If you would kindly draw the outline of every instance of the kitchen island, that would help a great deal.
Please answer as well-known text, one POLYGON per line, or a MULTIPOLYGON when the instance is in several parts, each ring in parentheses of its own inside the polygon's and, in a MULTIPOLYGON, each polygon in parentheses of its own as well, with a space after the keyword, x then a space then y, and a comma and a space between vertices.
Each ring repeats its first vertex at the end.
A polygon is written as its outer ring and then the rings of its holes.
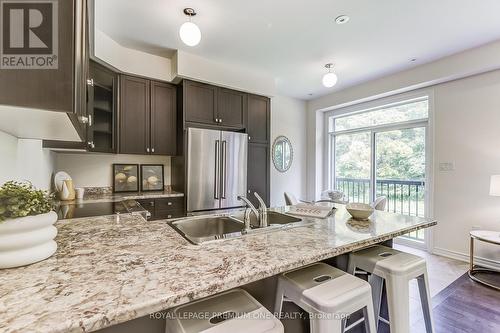
MULTIPOLYGON (((194 300, 276 275, 282 272, 353 251, 374 244, 386 241, 409 232, 435 225, 437 221, 376 211, 369 222, 357 221, 351 219, 344 206, 338 205, 336 212, 327 219, 314 219, 311 225, 249 235, 234 239, 210 242, 202 245, 192 245, 171 228, 164 220, 147 222, 140 216, 128 214, 65 220, 56 223, 59 233, 56 239, 59 247, 55 255, 47 260, 26 267, 10 269, 0 271, 0 332, 89 332, 124 322, 194 300)), ((280 212, 287 212, 287 207, 273 209, 280 212)))

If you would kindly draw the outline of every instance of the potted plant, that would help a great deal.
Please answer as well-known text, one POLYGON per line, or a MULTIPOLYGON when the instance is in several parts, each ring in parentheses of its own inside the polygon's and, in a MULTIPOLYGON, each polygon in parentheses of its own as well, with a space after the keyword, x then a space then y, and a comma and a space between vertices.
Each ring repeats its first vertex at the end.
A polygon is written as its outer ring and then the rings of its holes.
POLYGON ((44 191, 35 189, 31 183, 9 181, 0 187, 0 269, 22 266, 37 262, 45 259, 53 255, 57 249, 57 245, 54 239, 57 234, 57 229, 53 225, 57 220, 57 215, 53 210, 54 205, 53 196, 44 191))

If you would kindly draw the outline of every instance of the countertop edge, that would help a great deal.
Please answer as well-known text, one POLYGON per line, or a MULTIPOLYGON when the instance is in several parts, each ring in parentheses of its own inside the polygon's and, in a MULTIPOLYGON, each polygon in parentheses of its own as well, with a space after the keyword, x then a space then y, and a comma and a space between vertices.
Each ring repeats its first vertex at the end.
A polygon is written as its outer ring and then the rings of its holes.
POLYGON ((369 240, 364 240, 352 243, 348 245, 334 248, 323 253, 312 257, 305 256, 301 259, 292 263, 263 270, 257 276, 256 274, 239 276, 225 282, 223 286, 219 287, 217 283, 199 290, 193 289, 183 295, 176 296, 165 299, 158 299, 146 304, 138 306, 134 306, 129 309, 117 311, 111 316, 114 320, 110 320, 104 315, 99 315, 94 318, 89 318, 84 321, 80 321, 77 326, 73 325, 65 329, 62 328, 52 331, 58 333, 68 332, 66 331, 83 333, 95 331, 119 324, 151 314, 157 312, 162 311, 222 292, 266 278, 297 268, 316 262, 354 251, 401 236, 410 232, 437 225, 437 220, 431 220, 393 233, 385 234, 369 240), (132 311, 134 313, 133 317, 129 316, 132 311), (97 323, 101 324, 95 327, 97 323))

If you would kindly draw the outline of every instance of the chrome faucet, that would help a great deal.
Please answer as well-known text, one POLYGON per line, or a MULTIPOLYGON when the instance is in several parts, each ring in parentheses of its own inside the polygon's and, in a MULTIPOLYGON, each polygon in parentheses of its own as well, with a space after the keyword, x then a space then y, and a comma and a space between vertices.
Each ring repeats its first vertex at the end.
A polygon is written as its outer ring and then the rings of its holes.
POLYGON ((256 197, 259 202, 259 206, 258 210, 259 216, 260 227, 266 227, 268 226, 267 213, 267 207, 264 201, 259 195, 257 192, 254 192, 254 196, 256 197))
POLYGON ((253 193, 259 202, 259 208, 257 209, 246 197, 242 196, 238 196, 238 199, 244 202, 250 210, 249 212, 245 211, 244 219, 245 225, 246 230, 248 225, 249 228, 250 220, 249 216, 251 211, 254 214, 259 222, 259 227, 268 227, 267 214, 267 208, 265 203, 261 197, 255 192, 253 193))
POLYGON ((250 215, 252 212, 252 211, 249 207, 245 208, 244 217, 244 232, 246 233, 250 231, 251 229, 251 220, 250 215))
POLYGON ((259 219, 259 212, 255 207, 246 197, 242 196, 238 196, 237 198, 245 203, 247 207, 245 210, 244 219, 245 226, 245 230, 248 231, 250 228, 250 215, 251 211, 256 217, 258 221, 259 219))

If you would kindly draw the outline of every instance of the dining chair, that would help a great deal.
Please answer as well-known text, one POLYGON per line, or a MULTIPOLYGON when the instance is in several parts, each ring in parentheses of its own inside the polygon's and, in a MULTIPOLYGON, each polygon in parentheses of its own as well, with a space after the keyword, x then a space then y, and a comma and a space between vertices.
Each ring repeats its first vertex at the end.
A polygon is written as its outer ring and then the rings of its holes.
POLYGON ((371 206, 376 210, 383 211, 385 211, 387 203, 387 197, 385 196, 378 196, 374 201, 371 206))
POLYGON ((299 202, 295 196, 295 195, 289 192, 284 192, 285 201, 286 205, 290 206, 293 205, 297 205, 299 202))

